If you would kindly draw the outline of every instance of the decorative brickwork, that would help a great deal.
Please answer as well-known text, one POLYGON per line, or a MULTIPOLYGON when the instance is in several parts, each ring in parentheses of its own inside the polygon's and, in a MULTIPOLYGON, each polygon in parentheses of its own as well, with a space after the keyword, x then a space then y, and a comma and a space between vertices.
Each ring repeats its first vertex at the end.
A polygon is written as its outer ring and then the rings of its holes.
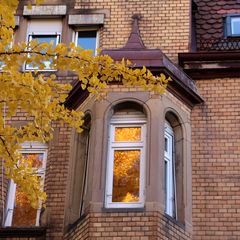
POLYGON ((240 155, 240 134, 239 109, 240 87, 240 79, 217 79, 197 81, 198 88, 205 100, 205 104, 194 108, 192 115, 192 160, 193 190, 193 232, 194 240, 198 240, 202 239, 207 240, 235 240, 240 239, 240 233, 239 229, 240 225, 240 183, 239 179, 240 165, 239 159, 240 155))

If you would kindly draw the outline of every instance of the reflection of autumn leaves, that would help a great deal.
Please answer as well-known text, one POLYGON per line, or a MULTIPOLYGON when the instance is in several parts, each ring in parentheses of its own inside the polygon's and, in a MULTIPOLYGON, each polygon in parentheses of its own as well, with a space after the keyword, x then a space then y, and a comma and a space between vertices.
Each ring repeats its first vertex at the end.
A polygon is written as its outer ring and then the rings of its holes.
MULTIPOLYGON (((14 206, 12 225, 15 226, 34 226, 36 222, 36 218, 37 210, 31 207, 30 201, 28 199, 24 193, 22 192, 17 188, 16 190, 15 207, 14 206)), ((42 167, 43 158, 43 154, 35 153, 23 153, 22 156, 23 156, 22 163, 28 165, 26 166, 32 167, 38 169, 42 167)))
POLYGON ((139 178, 140 156, 140 150, 125 150, 123 151, 115 151, 114 154, 114 170, 113 193, 113 202, 137 202, 139 198, 139 178))
POLYGON ((15 208, 14 209, 12 225, 15 226, 34 226, 36 221, 36 218, 37 210, 31 207, 30 203, 26 196, 22 192, 17 189, 16 192, 15 208))
POLYGON ((115 132, 115 141, 119 142, 120 141, 140 141, 141 139, 141 128, 139 127, 133 128, 135 127, 128 127, 130 128, 122 127, 116 127, 115 132))
POLYGON ((114 154, 114 176, 119 177, 127 176, 131 174, 132 176, 132 171, 133 173, 134 169, 139 170, 140 151, 138 150, 130 151, 124 150, 126 151, 115 151, 114 154))
POLYGON ((23 153, 22 155, 23 155, 24 162, 25 162, 30 166, 35 168, 39 168, 42 167, 43 154, 37 154, 35 153, 31 154, 27 154, 23 153))

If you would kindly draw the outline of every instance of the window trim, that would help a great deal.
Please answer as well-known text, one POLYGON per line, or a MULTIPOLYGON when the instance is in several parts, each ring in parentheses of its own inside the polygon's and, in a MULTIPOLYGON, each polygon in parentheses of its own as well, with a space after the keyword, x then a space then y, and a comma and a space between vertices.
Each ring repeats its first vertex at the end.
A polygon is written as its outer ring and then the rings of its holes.
POLYGON ((99 30, 96 28, 76 28, 73 33, 72 40, 72 42, 76 45, 74 46, 79 46, 77 45, 78 37, 78 33, 81 32, 86 32, 91 31, 96 32, 96 42, 94 56, 98 55, 97 54, 97 50, 99 47, 99 30))
POLYGON ((165 123, 164 134, 164 145, 165 143, 165 139, 168 139, 167 150, 166 152, 165 147, 164 148, 164 176, 165 200, 165 213, 175 219, 177 219, 177 209, 176 188, 176 177, 175 164, 174 153, 175 155, 174 148, 174 133, 172 128, 170 124, 166 121, 165 123), (166 167, 167 165, 167 169, 166 171, 166 167))
POLYGON ((240 37, 240 33, 238 34, 233 34, 232 27, 232 19, 235 18, 239 18, 239 22, 240 20, 240 14, 228 14, 227 16, 226 14, 225 21, 225 36, 228 37, 240 37))
POLYGON ((126 118, 123 116, 111 120, 110 124, 108 142, 108 150, 106 178, 105 199, 105 208, 109 209, 110 208, 143 208, 145 203, 145 182, 146 148, 146 119, 142 119, 137 117, 129 119, 125 114, 126 118), (139 202, 112 202, 113 182, 114 157, 114 150, 138 150, 139 148, 141 152, 140 157, 140 177, 139 186, 139 202), (141 141, 132 143, 128 142, 114 142, 114 131, 116 127, 141 127, 141 141))
MULTIPOLYGON (((35 142, 29 143, 31 142, 27 142, 27 143, 22 144, 22 149, 18 151, 23 154, 26 153, 36 153, 43 154, 43 161, 42 166, 41 168, 37 170, 37 175, 41 177, 41 182, 44 187, 44 185, 46 168, 47 152, 47 146, 44 144, 39 143, 35 142)), ((16 191, 17 185, 12 181, 14 180, 10 180, 9 183, 8 191, 6 208, 5 212, 4 227, 11 227, 12 225, 13 216, 14 210, 14 206, 16 195, 16 191)), ((37 209, 37 214, 36 219, 35 226, 40 226, 40 219, 41 207, 37 209)))
MULTIPOLYGON (((56 39, 56 44, 57 46, 60 42, 61 44, 61 33, 59 32, 29 32, 27 35, 27 40, 26 38, 27 45, 31 40, 32 42, 32 36, 35 35, 45 36, 50 35, 50 36, 54 36, 58 37, 56 39)), ((39 67, 29 67, 29 64, 25 64, 25 71, 32 71, 36 70, 40 71, 56 71, 56 69, 45 68, 40 70, 37 68, 39 67)))

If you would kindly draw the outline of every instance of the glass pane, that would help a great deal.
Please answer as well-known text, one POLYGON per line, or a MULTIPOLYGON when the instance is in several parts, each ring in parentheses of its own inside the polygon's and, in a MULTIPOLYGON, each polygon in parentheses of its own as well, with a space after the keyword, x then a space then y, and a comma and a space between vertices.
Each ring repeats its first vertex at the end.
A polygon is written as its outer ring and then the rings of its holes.
POLYGON ((89 49, 93 50, 93 55, 94 55, 96 47, 96 31, 79 31, 78 34, 77 45, 84 49, 89 49))
POLYGON ((168 140, 169 139, 165 138, 165 146, 164 144, 165 148, 166 153, 168 150, 168 140))
POLYGON ((26 196, 20 191, 19 191, 17 187, 16 192, 16 194, 15 205, 13 213, 12 226, 35 226, 36 224, 36 222, 37 210, 31 207, 30 203, 26 196))
POLYGON ((116 127, 115 130, 115 141, 140 141, 141 139, 141 128, 139 127, 116 127))
POLYGON ((54 44, 53 43, 54 48, 57 44, 57 35, 32 35, 32 40, 37 41, 40 43, 46 42, 50 43, 52 40, 54 44))
POLYGON ((232 20, 231 24, 232 26, 232 34, 236 35, 234 34, 236 34, 240 35, 240 18, 238 18, 234 17, 236 18, 231 18, 232 20))
POLYGON ((114 151, 114 168, 113 185, 112 202, 138 202, 139 200, 139 192, 140 170, 140 150, 118 150, 114 151))
POLYGON ((32 167, 36 168, 40 168, 42 167, 43 159, 44 154, 42 153, 24 153, 22 154, 24 159, 24 160, 29 162, 32 167))
MULTIPOLYGON (((32 35, 32 40, 37 41, 40 43, 46 42, 50 43, 52 40, 53 44, 53 47, 56 47, 57 43, 57 35, 32 35)), ((50 69, 50 67, 51 61, 44 61, 45 69, 50 69)), ((26 66, 28 67, 26 68, 35 68, 30 64, 26 66)), ((45 52, 43 51, 42 51, 43 53, 45 52)), ((37 66, 36 68, 38 68, 37 66)))

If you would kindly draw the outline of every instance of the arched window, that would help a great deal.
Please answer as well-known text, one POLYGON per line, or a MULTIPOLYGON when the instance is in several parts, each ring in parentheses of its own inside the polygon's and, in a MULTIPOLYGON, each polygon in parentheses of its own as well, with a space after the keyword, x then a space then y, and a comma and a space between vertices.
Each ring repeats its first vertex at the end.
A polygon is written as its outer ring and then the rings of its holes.
POLYGON ((68 220, 70 224, 74 223, 75 221, 85 214, 86 205, 85 202, 87 187, 87 181, 88 175, 87 177, 88 170, 89 142, 91 123, 91 117, 88 113, 84 118, 83 131, 80 133, 75 133, 74 137, 73 148, 72 165, 70 193, 69 196, 70 197, 69 202, 69 220, 68 220))
POLYGON ((164 179, 165 199, 165 213, 174 218, 179 222, 184 223, 185 221, 184 192, 183 181, 183 161, 184 163, 183 154, 183 142, 184 142, 182 125, 178 118, 175 114, 171 112, 167 112, 166 117, 164 136, 165 147, 164 148, 164 166, 165 164, 164 173, 164 179))
POLYGON ((176 197, 175 199, 176 193, 176 184, 175 169, 174 148, 174 133, 172 128, 170 124, 166 121, 165 123, 164 140, 164 180, 165 200, 165 212, 170 216, 175 218, 176 216, 176 197))
POLYGON ((114 113, 110 121, 109 132, 108 157, 106 187, 105 206, 108 208, 144 207, 145 170, 146 127, 146 116, 137 106, 135 107, 130 103, 119 104, 114 110, 114 113))

